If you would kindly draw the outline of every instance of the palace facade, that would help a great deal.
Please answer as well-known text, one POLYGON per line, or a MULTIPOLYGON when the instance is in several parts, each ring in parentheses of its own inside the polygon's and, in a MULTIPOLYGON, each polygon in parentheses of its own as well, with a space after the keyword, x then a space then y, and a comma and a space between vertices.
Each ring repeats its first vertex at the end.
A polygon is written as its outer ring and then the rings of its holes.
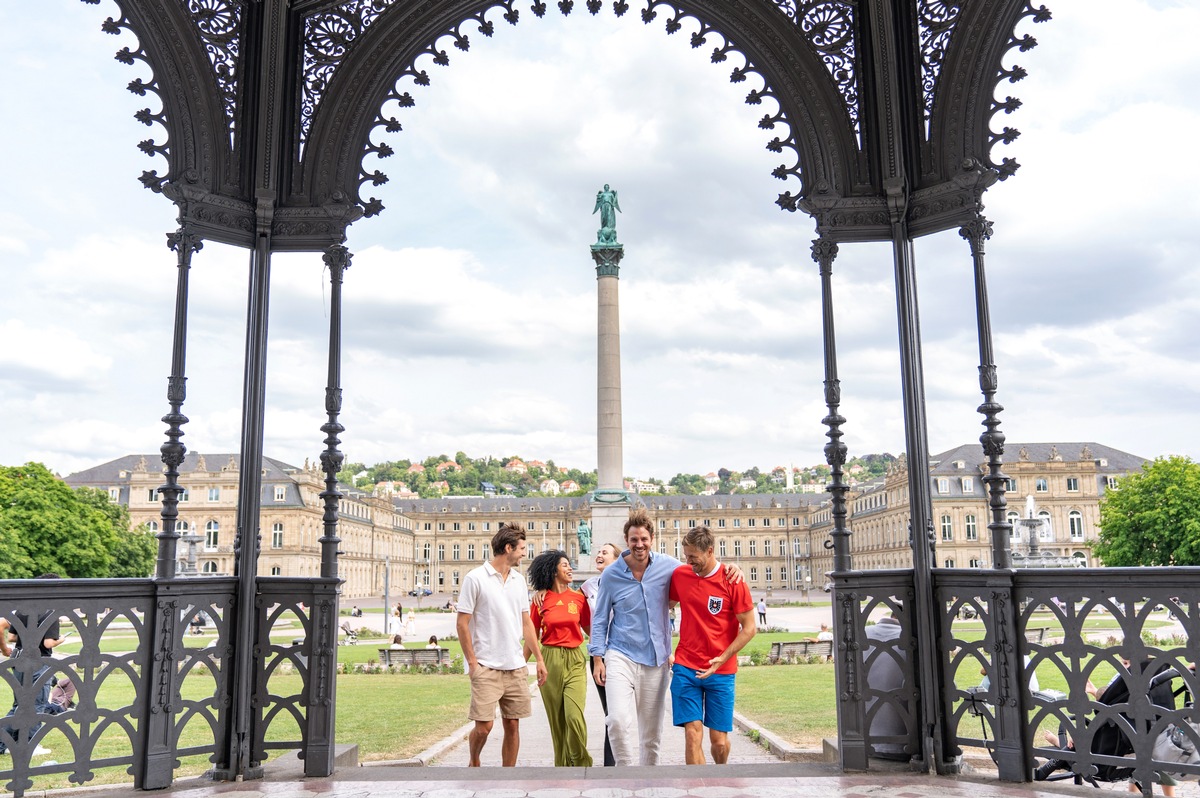
MULTIPOLYGON (((453 597, 467 572, 490 558, 490 539, 503 521, 514 522, 527 530, 528 556, 558 548, 578 563, 579 545, 576 529, 591 514, 586 497, 452 497, 420 499, 374 496, 342 485, 340 566, 345 599, 383 595, 385 576, 392 596, 427 588, 453 597)), ((646 494, 637 499, 655 521, 657 550, 682 559, 682 537, 691 526, 708 525, 717 537, 718 558, 741 565, 752 591, 822 588, 832 567, 832 553, 823 546, 832 526, 828 497, 815 493, 783 493, 698 496, 646 494)), ((1121 476, 1140 470, 1145 459, 1095 443, 1013 443, 1006 449, 1017 456, 1003 467, 1009 478, 1007 518, 1014 520, 1031 511, 1049 523, 1040 524, 1040 549, 1093 566, 1091 547, 1097 532, 1100 498, 1121 476)), ((323 476, 316 464, 293 465, 263 458, 260 572, 265 575, 312 576, 319 574, 323 476)), ((238 455, 190 453, 179 471, 184 492, 179 508, 181 570, 194 567, 199 574, 232 574, 239 463, 238 455)), ((930 465, 937 566, 989 568, 991 564, 984 457, 978 444, 968 444, 933 456, 930 465)), ((910 568, 907 464, 903 458, 879 482, 854 488, 849 495, 853 564, 856 569, 910 568)), ((129 509, 133 524, 159 530, 161 505, 156 492, 164 480, 155 455, 129 455, 66 477, 68 485, 98 487, 129 509)), ((1025 547, 1020 526, 1015 524, 1013 547, 1025 547)), ((588 556, 578 570, 592 571, 588 556)))

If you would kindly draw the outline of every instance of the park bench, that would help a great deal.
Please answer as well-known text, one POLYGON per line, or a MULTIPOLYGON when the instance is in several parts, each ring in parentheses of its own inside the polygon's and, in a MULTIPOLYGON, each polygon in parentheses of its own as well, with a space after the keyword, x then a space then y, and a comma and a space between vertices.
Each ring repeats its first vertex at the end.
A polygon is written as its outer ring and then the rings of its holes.
POLYGON ((768 660, 773 663, 782 660, 814 657, 831 658, 833 642, 829 641, 805 641, 791 641, 775 642, 771 644, 768 660))
POLYGON ((379 660, 382 665, 389 666, 409 666, 438 665, 449 664, 451 660, 449 649, 445 648, 397 648, 379 648, 379 660))
POLYGON ((1040 645, 1045 642, 1049 627, 1031 627, 1026 629, 1025 636, 1027 642, 1040 645))

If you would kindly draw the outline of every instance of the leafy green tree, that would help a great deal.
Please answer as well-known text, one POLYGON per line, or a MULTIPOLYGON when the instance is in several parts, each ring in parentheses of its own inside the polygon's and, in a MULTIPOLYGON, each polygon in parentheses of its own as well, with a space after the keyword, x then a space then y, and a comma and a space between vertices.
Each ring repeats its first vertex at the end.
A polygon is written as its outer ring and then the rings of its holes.
POLYGON ((89 504, 41 464, 29 463, 23 466, 0 468, 0 544, 15 539, 24 552, 26 558, 0 561, 0 576, 7 578, 22 578, 52 571, 64 577, 108 577, 112 566, 112 558, 108 550, 116 538, 111 519, 105 512, 89 504))
POLYGON ((75 490, 81 502, 96 509, 107 517, 112 529, 112 535, 106 544, 112 559, 112 565, 107 576, 116 578, 149 576, 154 568, 157 551, 157 541, 144 524, 133 529, 128 507, 112 502, 105 491, 88 487, 82 487, 75 490))
POLYGON ((1143 471, 1120 478, 1116 488, 1107 491, 1100 503, 1100 533, 1094 552, 1109 566, 1183 566, 1200 564, 1200 465, 1186 456, 1161 457, 1143 466, 1143 471))
POLYGON ((356 474, 366 470, 366 466, 360 462, 354 462, 352 463, 344 463, 342 469, 338 472, 337 479, 345 485, 354 486, 354 478, 356 474))

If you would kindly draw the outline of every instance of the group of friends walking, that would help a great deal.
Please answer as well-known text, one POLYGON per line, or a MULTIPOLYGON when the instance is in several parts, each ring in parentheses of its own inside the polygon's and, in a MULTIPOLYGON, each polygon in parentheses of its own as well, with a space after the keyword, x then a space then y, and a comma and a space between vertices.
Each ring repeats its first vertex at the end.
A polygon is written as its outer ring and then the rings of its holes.
POLYGON ((526 557, 525 531, 504 523, 492 540, 492 559, 466 575, 459 594, 457 628, 471 684, 469 765, 477 768, 499 707, 503 731, 501 764, 515 767, 520 744, 519 720, 532 715, 527 663, 532 658, 553 741, 555 766, 592 766, 584 714, 589 676, 595 683, 606 718, 604 765, 658 765, 668 695, 673 725, 683 728, 687 764, 705 764, 705 728, 713 763, 724 764, 729 758, 738 653, 757 632, 754 604, 740 568, 716 560, 713 534, 706 526, 693 527, 683 539, 684 562, 654 550, 654 524, 645 510, 634 510, 624 526, 624 546, 608 541, 596 548, 597 575, 573 590, 573 570, 565 552, 551 549, 536 557, 529 568, 529 580, 515 569, 526 557), (671 608, 679 606, 679 643, 672 652, 671 608))

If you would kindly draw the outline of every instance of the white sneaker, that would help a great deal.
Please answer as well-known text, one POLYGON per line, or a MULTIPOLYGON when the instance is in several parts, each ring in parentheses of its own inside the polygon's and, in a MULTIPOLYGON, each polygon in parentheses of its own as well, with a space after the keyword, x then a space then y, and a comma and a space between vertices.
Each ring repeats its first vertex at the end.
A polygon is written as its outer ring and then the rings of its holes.
POLYGON ((51 749, 46 748, 40 745, 37 745, 34 750, 32 756, 42 756, 47 755, 51 753, 51 749))

